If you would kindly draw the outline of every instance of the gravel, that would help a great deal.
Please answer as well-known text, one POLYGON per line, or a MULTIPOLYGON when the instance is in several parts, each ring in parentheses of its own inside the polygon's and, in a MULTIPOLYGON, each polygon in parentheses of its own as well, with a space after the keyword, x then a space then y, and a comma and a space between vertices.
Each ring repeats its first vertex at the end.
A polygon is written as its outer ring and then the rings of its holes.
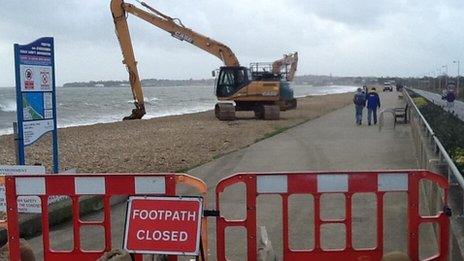
MULTIPOLYGON (((254 120, 254 114, 249 112, 237 112, 238 121, 222 122, 216 119, 213 111, 192 114, 151 119, 100 124, 65 128, 59 129, 59 141, 61 169, 76 168, 83 173, 129 173, 182 172, 212 160, 220 156, 247 146, 259 140, 306 121, 351 104, 352 93, 307 97, 298 99, 298 109, 281 113, 281 119, 277 121, 254 120)), ((51 157, 50 134, 26 149, 27 164, 44 164, 50 171, 51 157)), ((15 165, 13 135, 0 136, 0 165, 15 165)))

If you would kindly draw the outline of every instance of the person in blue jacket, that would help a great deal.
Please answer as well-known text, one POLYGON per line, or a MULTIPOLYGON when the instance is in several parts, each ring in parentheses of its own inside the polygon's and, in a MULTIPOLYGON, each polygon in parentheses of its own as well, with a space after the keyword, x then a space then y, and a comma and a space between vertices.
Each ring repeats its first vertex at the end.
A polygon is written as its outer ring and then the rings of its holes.
POLYGON ((376 92, 376 90, 377 89, 373 88, 370 90, 372 91, 367 94, 367 103, 368 115, 367 113, 368 119, 368 125, 371 125, 372 114, 373 116, 374 125, 377 124, 377 108, 380 108, 381 105, 379 96, 376 92))

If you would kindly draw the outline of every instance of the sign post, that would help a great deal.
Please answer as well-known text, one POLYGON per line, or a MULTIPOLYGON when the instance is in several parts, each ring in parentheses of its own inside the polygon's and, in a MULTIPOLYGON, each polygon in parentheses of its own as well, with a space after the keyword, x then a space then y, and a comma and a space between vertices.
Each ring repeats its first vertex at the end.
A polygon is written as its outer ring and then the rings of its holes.
POLYGON ((192 256, 199 255, 200 251, 201 218, 202 216, 202 198, 196 197, 184 197, 180 198, 172 197, 130 197, 128 203, 124 241, 124 249, 130 253, 147 254, 184 255, 192 256))
POLYGON ((14 44, 16 83, 17 110, 18 128, 18 152, 20 165, 25 165, 25 147, 31 145, 46 133, 52 132, 53 154, 53 172, 58 174, 59 170, 58 145, 58 139, 56 117, 55 79, 54 60, 54 40, 50 37, 44 37, 26 45, 14 44))

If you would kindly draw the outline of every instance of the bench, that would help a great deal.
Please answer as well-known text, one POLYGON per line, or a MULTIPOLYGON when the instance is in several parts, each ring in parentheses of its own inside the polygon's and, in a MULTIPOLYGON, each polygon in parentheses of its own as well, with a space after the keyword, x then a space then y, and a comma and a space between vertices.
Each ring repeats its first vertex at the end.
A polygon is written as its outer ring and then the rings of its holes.
POLYGON ((391 114, 393 119, 394 119, 393 125, 393 129, 397 128, 396 127, 396 121, 395 112, 395 108, 388 108, 381 110, 379 116, 379 130, 380 132, 384 124, 384 115, 385 113, 389 113, 391 114))
POLYGON ((408 104, 405 104, 407 105, 403 108, 394 108, 394 117, 395 123, 402 123, 407 124, 408 122, 408 104))
POLYGON ((396 129, 396 125, 399 123, 404 123, 404 124, 408 123, 408 111, 409 107, 407 103, 405 107, 395 108, 387 108, 380 111, 379 120, 379 130, 380 132, 384 124, 384 114, 389 112, 394 120, 393 126, 393 129, 396 129))

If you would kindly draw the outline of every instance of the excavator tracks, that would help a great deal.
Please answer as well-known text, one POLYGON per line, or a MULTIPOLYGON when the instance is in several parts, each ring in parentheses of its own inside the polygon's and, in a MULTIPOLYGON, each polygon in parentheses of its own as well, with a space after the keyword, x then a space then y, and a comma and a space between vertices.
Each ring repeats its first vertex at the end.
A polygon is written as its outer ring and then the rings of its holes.
POLYGON ((280 118, 280 109, 278 105, 264 105, 263 107, 264 111, 263 118, 265 120, 279 120, 280 118))
MULTIPOLYGON (((254 112, 257 119, 272 120, 280 120, 280 109, 279 105, 261 105, 255 108, 254 112)), ((222 121, 232 121, 236 119, 235 114, 236 110, 234 104, 224 103, 217 103, 215 107, 215 114, 216 118, 222 121)))
POLYGON ((233 104, 227 103, 217 103, 215 107, 215 112, 216 118, 222 121, 231 121, 235 120, 235 108, 233 104))
POLYGON ((262 105, 254 109, 256 119, 273 120, 279 120, 280 118, 280 106, 278 105, 262 105))

